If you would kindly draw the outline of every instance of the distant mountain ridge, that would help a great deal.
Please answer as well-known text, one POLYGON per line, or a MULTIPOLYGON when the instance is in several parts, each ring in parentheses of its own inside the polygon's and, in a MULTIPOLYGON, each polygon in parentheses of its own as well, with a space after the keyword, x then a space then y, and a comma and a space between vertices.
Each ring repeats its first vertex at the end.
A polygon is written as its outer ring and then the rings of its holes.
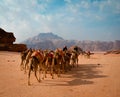
POLYGON ((45 38, 45 40, 48 39, 46 40, 55 39, 63 39, 63 38, 59 36, 52 33, 53 32, 49 32, 47 33, 43 33, 37 34, 39 35, 35 37, 37 37, 44 40, 45 38))
POLYGON ((84 50, 99 51, 105 51, 112 50, 116 50, 120 49, 120 40, 112 41, 108 42, 104 41, 86 41, 70 40, 66 40, 59 36, 52 33, 53 32, 50 32, 46 33, 41 33, 36 36, 29 38, 21 43, 25 43, 26 44, 28 48, 41 49, 50 49, 63 48, 64 44, 65 45, 69 47, 74 46, 72 45, 76 45, 78 46, 84 50))
POLYGON ((33 44, 41 42, 49 41, 54 40, 63 40, 63 38, 56 35, 51 32, 47 32, 49 33, 41 33, 36 36, 26 39, 28 40, 23 41, 24 43, 29 44, 33 43, 33 44))

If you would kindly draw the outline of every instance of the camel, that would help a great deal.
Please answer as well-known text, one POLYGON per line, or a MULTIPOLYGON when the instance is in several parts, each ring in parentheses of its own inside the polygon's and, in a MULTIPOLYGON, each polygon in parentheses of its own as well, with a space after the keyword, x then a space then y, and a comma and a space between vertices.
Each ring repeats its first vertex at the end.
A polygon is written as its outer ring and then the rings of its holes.
MULTIPOLYGON (((57 76, 60 77, 61 70, 62 71, 64 71, 64 63, 63 65, 64 59, 64 53, 62 49, 57 48, 55 51, 52 62, 52 64, 53 68, 52 73, 54 77, 54 73, 57 73, 57 76), (53 71, 54 71, 54 72, 53 73, 53 71)), ((52 78, 54 78, 53 76, 52 78)))
POLYGON ((64 55, 64 60, 63 65, 64 63, 64 69, 63 73, 69 71, 67 70, 71 70, 70 61, 71 57, 71 53, 67 51, 66 51, 64 55))
POLYGON ((86 58, 90 59, 91 55, 95 54, 93 53, 92 53, 89 51, 83 51, 82 55, 86 58))
POLYGON ((28 64, 32 54, 33 53, 32 49, 29 49, 29 50, 26 57, 25 62, 25 64, 24 69, 26 74, 26 66, 28 70, 28 64))
POLYGON ((75 67, 75 63, 76 64, 78 68, 78 58, 79 54, 77 52, 73 51, 71 55, 71 63, 72 67, 75 67))
MULTIPOLYGON (((52 62, 54 54, 54 51, 50 50, 52 51, 45 52, 45 59, 46 63, 45 61, 46 65, 46 70, 45 68, 46 72, 45 70, 46 74, 48 70, 49 71, 50 71, 51 76, 52 76, 52 72, 53 68, 52 62)), ((46 76, 45 75, 45 77, 46 77, 46 76)), ((52 78, 53 78, 54 77, 52 77, 52 78)))
POLYGON ((40 51, 34 51, 31 56, 30 67, 28 73, 28 85, 30 85, 30 79, 31 71, 33 71, 38 82, 40 82, 41 81, 40 76, 40 72, 42 68, 43 70, 42 63, 44 59, 43 53, 40 51), (37 71, 39 71, 39 79, 37 76, 37 71))
POLYGON ((78 56, 81 54, 83 54, 83 50, 79 47, 77 46, 73 46, 69 48, 69 52, 71 52, 71 61, 72 67, 76 67, 75 66, 76 63, 78 68, 78 56))
POLYGON ((24 69, 24 65, 26 60, 26 57, 29 51, 29 49, 26 50, 22 52, 21 53, 21 60, 20 69, 23 70, 24 69))

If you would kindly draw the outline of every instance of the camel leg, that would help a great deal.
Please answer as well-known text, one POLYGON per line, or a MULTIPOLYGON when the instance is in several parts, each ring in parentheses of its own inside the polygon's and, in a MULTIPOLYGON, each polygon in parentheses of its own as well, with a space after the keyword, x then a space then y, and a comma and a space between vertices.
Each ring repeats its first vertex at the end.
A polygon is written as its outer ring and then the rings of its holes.
POLYGON ((31 60, 30 67, 28 73, 28 85, 30 85, 30 76, 33 66, 32 68, 33 60, 31 60))
POLYGON ((35 70, 34 74, 35 72, 35 76, 38 82, 40 82, 40 81, 37 76, 37 70, 35 70))
POLYGON ((24 68, 24 65, 25 59, 21 58, 21 62, 20 66, 21 72, 24 68))
POLYGON ((22 72, 23 68, 23 61, 22 59, 20 66, 20 69, 22 72))
POLYGON ((30 79, 31 69, 30 67, 28 74, 28 85, 30 85, 30 79))
POLYGON ((78 68, 78 57, 76 61, 77 66, 78 68))
POLYGON ((60 67, 58 67, 58 77, 60 77, 60 67))
POLYGON ((47 75, 47 71, 49 64, 48 66, 49 63, 47 58, 47 60, 45 64, 44 73, 44 77, 47 78, 46 73, 47 75))
POLYGON ((71 63, 72 65, 72 69, 74 66, 74 59, 73 58, 71 63))
POLYGON ((55 65, 54 61, 55 61, 53 57, 52 61, 51 72, 52 79, 54 79, 54 73, 53 68, 54 70, 54 63, 55 65))
POLYGON ((42 71, 42 78, 44 81, 45 75, 45 71, 42 71))
POLYGON ((53 67, 51 67, 51 74, 53 80, 54 78, 54 74, 53 67))
POLYGON ((28 66, 29 60, 26 60, 25 67, 25 74, 26 72, 26 66, 28 66))
POLYGON ((43 78, 41 79, 45 80, 43 79, 47 77, 46 75, 47 71, 47 67, 44 67, 43 74, 43 78))
POLYGON ((39 68, 39 82, 41 82, 41 70, 39 68))

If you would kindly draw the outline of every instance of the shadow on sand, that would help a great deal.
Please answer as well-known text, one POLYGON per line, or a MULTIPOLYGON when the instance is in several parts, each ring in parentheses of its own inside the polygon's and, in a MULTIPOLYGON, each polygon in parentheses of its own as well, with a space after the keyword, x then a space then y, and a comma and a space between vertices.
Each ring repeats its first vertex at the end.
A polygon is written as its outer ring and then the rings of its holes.
POLYGON ((48 80, 44 83, 48 83, 46 84, 49 85, 54 86, 52 85, 57 86, 68 86, 81 85, 92 84, 95 82, 90 80, 97 78, 101 78, 108 77, 106 75, 102 75, 100 69, 97 68, 102 68, 102 67, 95 64, 79 64, 79 67, 72 68, 72 70, 64 74, 66 76, 61 77, 64 79, 64 78, 68 78, 69 79, 70 77, 70 80, 63 80, 65 81, 61 80, 63 81, 60 80, 58 83, 54 81, 56 80, 53 79, 51 84, 51 80, 48 80))

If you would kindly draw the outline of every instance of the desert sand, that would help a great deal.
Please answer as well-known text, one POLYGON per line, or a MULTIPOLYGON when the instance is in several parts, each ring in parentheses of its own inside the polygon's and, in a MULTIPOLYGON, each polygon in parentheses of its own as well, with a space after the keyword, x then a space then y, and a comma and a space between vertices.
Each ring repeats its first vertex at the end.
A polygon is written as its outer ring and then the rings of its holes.
POLYGON ((0 97, 120 97, 120 54, 111 54, 105 55, 102 53, 95 53, 93 56, 92 54, 90 59, 88 59, 83 56, 79 56, 79 67, 74 68, 70 71, 64 74, 63 73, 59 79, 56 75, 54 79, 52 79, 48 74, 48 77, 44 80, 42 80, 39 84, 35 78, 33 73, 32 72, 31 81, 31 86, 28 86, 27 81, 27 74, 24 74, 24 72, 20 70, 20 64, 21 60, 20 57, 20 53, 16 52, 14 52, 0 51, 0 97))

